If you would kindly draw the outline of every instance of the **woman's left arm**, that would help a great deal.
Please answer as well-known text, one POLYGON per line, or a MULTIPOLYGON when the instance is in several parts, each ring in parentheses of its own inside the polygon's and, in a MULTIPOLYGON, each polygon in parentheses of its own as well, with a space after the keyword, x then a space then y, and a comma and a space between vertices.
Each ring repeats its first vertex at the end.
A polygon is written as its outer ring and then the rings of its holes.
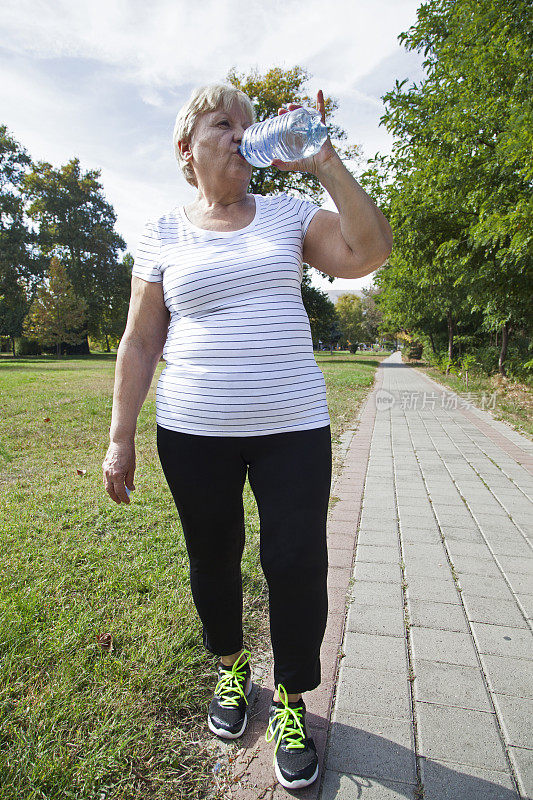
MULTIPOLYGON (((319 163, 314 173, 333 200, 339 212, 340 231, 344 240, 354 255, 361 268, 381 265, 391 253, 393 245, 393 236, 391 226, 385 217, 369 196, 358 183, 343 163, 335 151, 325 162, 319 163)), ((316 234, 320 237, 320 230, 317 224, 316 234)), ((319 217, 320 211, 314 216, 319 217)))
MULTIPOLYGON (((313 156, 294 162, 286 162, 276 159, 271 163, 282 171, 306 171, 315 175, 333 199, 339 214, 322 209, 313 216, 304 239, 303 260, 311 266, 335 277, 356 278, 366 275, 384 263, 392 251, 393 237, 391 226, 382 213, 345 166, 333 146, 328 136, 319 152, 313 156)), ((317 93, 317 108, 325 125, 325 106, 322 89, 317 93)), ((278 114, 286 113, 301 106, 290 103, 287 108, 279 108, 278 114)))

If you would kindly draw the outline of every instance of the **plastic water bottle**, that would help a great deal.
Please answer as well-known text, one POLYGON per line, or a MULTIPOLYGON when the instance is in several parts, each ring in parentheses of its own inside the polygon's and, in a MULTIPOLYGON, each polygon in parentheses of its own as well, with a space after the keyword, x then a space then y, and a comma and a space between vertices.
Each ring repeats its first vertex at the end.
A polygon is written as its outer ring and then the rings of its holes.
POLYGON ((327 137, 327 128, 322 122, 320 114, 313 108, 300 107, 291 111, 249 126, 244 132, 239 150, 242 156, 252 165, 258 167, 269 167, 273 159, 278 159, 288 163, 312 156, 319 151, 327 137))

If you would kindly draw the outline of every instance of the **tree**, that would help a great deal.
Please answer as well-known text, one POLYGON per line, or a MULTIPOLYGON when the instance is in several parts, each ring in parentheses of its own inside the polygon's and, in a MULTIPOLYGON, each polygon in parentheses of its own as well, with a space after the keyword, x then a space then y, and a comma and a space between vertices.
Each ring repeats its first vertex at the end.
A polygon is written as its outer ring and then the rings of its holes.
POLYGON ((326 293, 312 286, 310 277, 308 273, 304 271, 301 288, 302 300, 309 319, 314 350, 317 349, 319 341, 325 342, 329 340, 331 329, 336 320, 336 314, 334 305, 329 298, 326 293))
MULTIPOLYGON (((125 242, 114 230, 116 215, 111 206, 103 197, 103 188, 99 180, 100 170, 81 171, 79 159, 74 158, 59 169, 55 169, 48 162, 39 162, 25 179, 25 189, 29 201, 28 214, 38 226, 38 245, 48 258, 54 256, 62 262, 76 294, 85 300, 87 307, 87 334, 96 338, 101 335, 101 315, 103 310, 119 302, 124 293, 123 274, 117 264, 118 249, 125 249, 125 242)), ((86 335, 84 343, 85 352, 89 352, 86 335)))
POLYGON ((13 356, 15 352, 15 337, 21 336, 23 320, 28 310, 25 284, 29 276, 29 268, 32 260, 31 245, 32 234, 28 228, 24 216, 24 197, 21 191, 23 184, 24 176, 30 167, 31 160, 24 148, 9 134, 6 126, 1 124, 0 129, 0 335, 11 337, 13 356))
POLYGON ((64 267, 58 259, 54 257, 51 260, 48 280, 37 290, 37 294, 32 303, 23 330, 24 335, 33 338, 37 338, 43 345, 56 345, 56 352, 58 356, 62 356, 61 347, 62 342, 76 344, 86 339, 86 330, 81 335, 77 332, 85 326, 87 318, 87 305, 84 299, 76 296, 71 283, 68 278, 64 267))
POLYGON ((362 301, 356 294, 344 294, 339 297, 335 305, 335 310, 338 323, 342 336, 342 342, 343 346, 355 346, 362 340, 363 336, 362 322, 363 318, 362 310, 362 301))
POLYGON ((379 289, 375 286, 362 288, 363 296, 361 301, 362 305, 362 321, 361 325, 362 331, 362 340, 368 343, 373 343, 378 337, 383 321, 383 315, 380 309, 376 303, 376 298, 379 294, 379 289))
POLYGON ((448 329, 448 353, 452 357, 454 336, 458 323, 472 313, 481 312, 485 330, 502 330, 501 372, 510 330, 532 328, 531 286, 533 275, 533 195, 530 188, 533 171, 532 127, 533 111, 533 78, 529 63, 531 48, 531 18, 526 0, 509 0, 503 5, 495 0, 430 0, 420 7, 416 24, 398 37, 408 49, 424 50, 427 79, 404 90, 405 79, 382 98, 390 105, 381 120, 397 138, 386 169, 393 179, 386 185, 390 207, 388 217, 395 232, 395 247, 390 260, 393 270, 414 266, 420 286, 436 294, 448 329))
POLYGON ((121 337, 125 328, 128 313, 132 271, 134 260, 130 253, 125 253, 121 263, 111 264, 102 283, 102 290, 103 300, 98 320, 93 332, 93 338, 105 342, 106 350, 110 353, 110 338, 116 343, 121 337))

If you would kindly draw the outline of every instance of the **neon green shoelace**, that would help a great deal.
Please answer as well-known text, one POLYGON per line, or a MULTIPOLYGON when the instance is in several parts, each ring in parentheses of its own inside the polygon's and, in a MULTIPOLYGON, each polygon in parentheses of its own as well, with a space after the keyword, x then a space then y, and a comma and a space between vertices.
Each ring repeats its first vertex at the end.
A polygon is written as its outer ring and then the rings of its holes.
POLYGON ((288 695, 283 685, 279 684, 278 689, 279 699, 284 703, 284 707, 276 709, 273 719, 269 723, 265 737, 266 741, 270 743, 279 730, 279 735, 275 746, 273 764, 275 761, 276 753, 283 739, 288 749, 302 749, 306 746, 305 741, 306 735, 302 723, 303 708, 291 708, 288 704, 288 695))
POLYGON ((245 665, 251 656, 251 652, 243 650, 240 656, 234 663, 231 668, 224 672, 223 676, 219 680, 215 688, 215 695, 220 698, 220 705, 224 707, 237 707, 239 702, 239 697, 243 697, 248 705, 248 701, 243 689, 246 679, 245 665), (244 660, 240 660, 245 656, 244 660))

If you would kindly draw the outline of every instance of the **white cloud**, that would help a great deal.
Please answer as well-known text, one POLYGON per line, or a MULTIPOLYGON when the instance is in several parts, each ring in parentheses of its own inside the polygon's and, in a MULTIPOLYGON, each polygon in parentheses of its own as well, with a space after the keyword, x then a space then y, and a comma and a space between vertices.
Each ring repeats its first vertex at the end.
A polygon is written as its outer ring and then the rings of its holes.
MULTIPOLYGON (((0 61, 5 69, 0 92, 4 123, 35 159, 47 160, 58 166, 77 154, 84 168, 101 168, 106 195, 118 214, 117 228, 133 250, 145 218, 180 202, 189 203, 196 193, 179 174, 170 143, 175 114, 194 86, 224 79, 231 67, 246 75, 255 67, 262 73, 274 66, 290 68, 298 64, 311 74, 304 90, 313 98, 319 88, 340 103, 334 121, 348 132, 348 142, 360 145, 365 156, 390 151, 391 137, 378 123, 384 109, 379 96, 392 87, 396 77, 420 78, 421 55, 406 52, 398 45, 397 35, 415 22, 418 0, 300 0, 156 0, 150 4, 136 0, 6 0, 0 22, 0 61)), ((331 199, 324 207, 335 209, 331 199)))

